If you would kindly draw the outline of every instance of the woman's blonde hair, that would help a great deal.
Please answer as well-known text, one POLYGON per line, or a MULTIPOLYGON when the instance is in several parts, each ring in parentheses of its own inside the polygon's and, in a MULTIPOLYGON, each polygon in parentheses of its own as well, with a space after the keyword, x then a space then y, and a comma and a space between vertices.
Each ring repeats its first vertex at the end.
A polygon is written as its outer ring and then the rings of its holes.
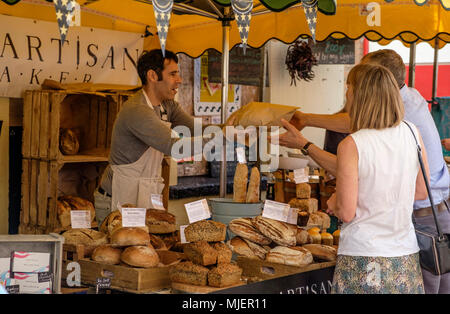
POLYGON ((347 84, 351 85, 353 90, 353 99, 349 107, 349 113, 351 121, 351 132, 355 132, 361 129, 380 129, 392 127, 398 125, 402 120, 404 116, 404 106, 399 91, 397 83, 392 73, 386 68, 382 66, 373 64, 359 64, 352 68, 347 79, 347 84))

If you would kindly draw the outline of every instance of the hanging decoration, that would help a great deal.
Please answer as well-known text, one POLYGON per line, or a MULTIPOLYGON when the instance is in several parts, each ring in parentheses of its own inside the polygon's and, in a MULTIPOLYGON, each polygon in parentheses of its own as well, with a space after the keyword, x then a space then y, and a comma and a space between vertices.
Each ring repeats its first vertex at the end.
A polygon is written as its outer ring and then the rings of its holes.
POLYGON ((75 8, 77 4, 75 0, 53 0, 55 6, 57 21, 59 29, 61 41, 61 46, 64 44, 68 31, 70 25, 73 17, 75 8))
POLYGON ((313 53, 311 48, 306 41, 298 40, 289 46, 287 52, 285 62, 288 71, 291 77, 291 86, 293 82, 296 87, 296 79, 300 80, 311 81, 314 77, 314 72, 312 71, 312 67, 318 64, 317 60, 313 53))
POLYGON ((157 31, 163 56, 165 56, 165 51, 166 43, 170 22, 171 13, 173 5, 173 0, 153 0, 152 2, 156 21, 157 31))
POLYGON ((313 41, 315 42, 316 33, 317 15, 317 8, 318 0, 303 0, 301 5, 303 5, 307 23, 311 33, 313 41))
POLYGON ((253 8, 253 0, 231 0, 231 4, 235 17, 237 23, 240 36, 243 48, 245 55, 248 40, 249 28, 250 28, 251 12, 253 8))

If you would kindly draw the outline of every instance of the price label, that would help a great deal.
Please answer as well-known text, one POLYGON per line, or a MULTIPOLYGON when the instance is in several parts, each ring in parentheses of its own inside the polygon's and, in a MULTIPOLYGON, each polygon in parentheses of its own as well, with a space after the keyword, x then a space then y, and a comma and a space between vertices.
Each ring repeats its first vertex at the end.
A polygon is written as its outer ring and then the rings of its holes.
POLYGON ((290 224, 297 225, 298 215, 298 209, 296 208, 290 208, 289 211, 288 218, 286 222, 290 224))
POLYGON ((111 278, 103 277, 99 277, 101 278, 97 278, 96 283, 97 290, 98 289, 107 289, 111 287, 111 278))
POLYGON ((194 223, 194 222, 207 219, 211 217, 211 213, 208 205, 206 199, 201 200, 185 204, 185 207, 186 211, 189 221, 190 224, 194 223))
POLYGON ((39 283, 52 281, 53 275, 51 272, 41 272, 39 273, 38 274, 38 281, 39 283))
POLYGON ((180 226, 180 237, 181 243, 189 243, 186 240, 185 234, 184 232, 185 228, 189 225, 184 225, 180 226))
POLYGON ((154 209, 166 210, 165 209, 163 205, 163 198, 162 194, 151 194, 151 204, 152 204, 154 209))
POLYGON ((10 294, 19 294, 20 290, 20 285, 10 285, 5 287, 6 291, 10 294))
MULTIPOLYGON (((263 217, 290 223, 289 221, 292 221, 292 218, 290 218, 292 210, 291 209, 289 204, 281 203, 269 200, 266 200, 264 206, 262 215, 263 217)), ((296 221, 293 223, 296 224, 296 221)))
POLYGON ((303 168, 297 169, 294 170, 294 180, 296 184, 309 182, 309 168, 307 167, 303 168))
POLYGON ((90 229, 91 227, 91 215, 90 211, 86 210, 71 210, 71 227, 74 229, 81 228, 85 228, 90 229))
POLYGON ((246 163, 245 149, 243 147, 240 147, 236 148, 236 150, 238 162, 243 164, 246 163))
POLYGON ((125 227, 144 227, 145 225, 146 212, 146 208, 122 208, 122 226, 125 227))

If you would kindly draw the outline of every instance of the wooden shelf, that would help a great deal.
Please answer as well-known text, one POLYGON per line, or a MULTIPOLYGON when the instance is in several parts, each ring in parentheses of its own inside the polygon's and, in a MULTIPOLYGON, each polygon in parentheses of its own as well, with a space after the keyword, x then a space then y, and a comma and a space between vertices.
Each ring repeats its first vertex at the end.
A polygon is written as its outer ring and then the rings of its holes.
POLYGON ((101 149, 95 149, 93 150, 85 151, 75 155, 64 155, 60 153, 59 156, 58 161, 61 163, 72 163, 95 162, 108 162, 109 150, 101 149))

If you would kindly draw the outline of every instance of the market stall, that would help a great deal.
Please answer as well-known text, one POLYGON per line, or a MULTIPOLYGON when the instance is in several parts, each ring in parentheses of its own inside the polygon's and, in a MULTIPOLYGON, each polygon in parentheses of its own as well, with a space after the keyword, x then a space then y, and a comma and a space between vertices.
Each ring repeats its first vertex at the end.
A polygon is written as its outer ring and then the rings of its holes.
MULTIPOLYGON (((75 285, 80 284, 133 293, 152 293, 167 289, 172 292, 205 293, 280 293, 329 293, 339 236, 328 215, 324 213, 326 198, 320 198, 323 173, 297 165, 276 170, 273 197, 266 197, 261 194, 261 179, 258 167, 248 167, 247 162, 239 162, 233 179, 233 200, 200 200, 185 204, 189 225, 178 229, 175 216, 167 212, 167 201, 160 202, 166 211, 154 209, 139 211, 131 205, 121 204, 120 211, 112 212, 101 226, 87 223, 88 227, 75 227, 67 214, 88 207, 79 204, 81 200, 60 198, 53 184, 51 203, 35 187, 54 177, 61 165, 80 161, 77 154, 59 152, 60 130, 50 125, 49 129, 29 131, 25 139, 24 159, 29 159, 27 174, 36 193, 28 200, 50 211, 33 211, 33 205, 24 209, 26 226, 39 227, 42 234, 49 227, 67 227, 59 230, 65 238, 62 277, 65 281, 78 276, 70 271, 69 264, 76 263, 80 266, 79 279, 70 281, 75 285), (226 222, 223 217, 211 217, 221 202, 230 208, 237 207, 236 213, 226 222), (141 213, 139 222, 129 220, 132 210, 141 213), (274 289, 277 278, 286 276, 279 290, 274 289), (303 179, 297 180, 295 170, 303 169, 303 179), (37 176, 37 169, 50 173, 49 177, 37 176), (52 156, 60 165, 47 163, 52 156), (256 203, 256 213, 246 210, 256 203), (318 279, 306 280, 305 272, 318 279), (31 139, 44 137, 41 144, 31 139)), ((353 15, 361 9, 358 3, 343 3, 332 16, 320 15, 315 38, 319 42, 330 36, 338 38, 344 36, 354 39, 364 36, 372 40, 391 40, 399 38, 406 43, 424 40, 442 44, 449 41, 447 19, 440 17, 445 14, 437 1, 431 1, 426 8, 394 3, 387 4, 380 23, 390 25, 381 32, 374 26, 368 30, 364 23, 355 28, 353 15), (436 28, 422 28, 423 23, 417 17, 427 18, 427 14, 437 17, 436 28), (400 22, 396 24, 387 23, 393 18, 400 22), (397 14, 406 9, 412 14, 397 14), (403 25, 412 26, 405 33, 403 25), (397 8, 391 14, 389 7, 397 8)), ((173 10, 181 14, 172 16, 166 49, 197 56, 209 48, 224 51, 222 108, 227 105, 227 53, 230 48, 240 43, 242 39, 237 31, 232 11, 209 1, 200 9, 176 3, 173 10), (194 35, 199 41, 185 41, 194 35)), ((142 33, 146 30, 153 34, 147 37, 146 48, 160 47, 151 5, 145 1, 117 1, 113 5, 100 1, 85 4, 79 1, 86 16, 86 26, 138 31, 142 33)), ((268 1, 255 5, 248 40, 248 46, 259 47, 272 37, 289 43, 301 36, 309 36, 311 30, 306 22, 298 24, 298 16, 305 9, 294 1, 287 1, 284 7, 273 8, 268 1)), ((104 97, 90 101, 88 111, 97 110, 97 120, 91 122, 96 132, 87 138, 97 138, 89 147, 84 140, 80 145, 86 162, 106 162, 112 123, 127 93, 102 91, 104 97), (103 153, 91 153, 100 149, 103 153)), ((33 118, 32 109, 41 107, 40 101, 54 110, 62 104, 61 93, 43 95, 39 92, 30 92, 26 99, 27 109, 24 113, 29 122, 52 121, 58 126, 60 113, 33 118)), ((15 6, 7 7, 2 4, 0 13, 36 18, 33 14, 40 13, 49 20, 54 20, 54 8, 48 4, 22 0, 15 6)), ((221 199, 226 197, 225 177, 226 169, 224 160, 221 172, 221 199)), ((363 2, 362 11, 367 10, 367 3, 363 2)), ((227 120, 223 109, 222 122, 227 120)), ((84 93, 72 92, 76 96, 84 93)), ((334 13, 331 5, 329 13, 334 13)))

